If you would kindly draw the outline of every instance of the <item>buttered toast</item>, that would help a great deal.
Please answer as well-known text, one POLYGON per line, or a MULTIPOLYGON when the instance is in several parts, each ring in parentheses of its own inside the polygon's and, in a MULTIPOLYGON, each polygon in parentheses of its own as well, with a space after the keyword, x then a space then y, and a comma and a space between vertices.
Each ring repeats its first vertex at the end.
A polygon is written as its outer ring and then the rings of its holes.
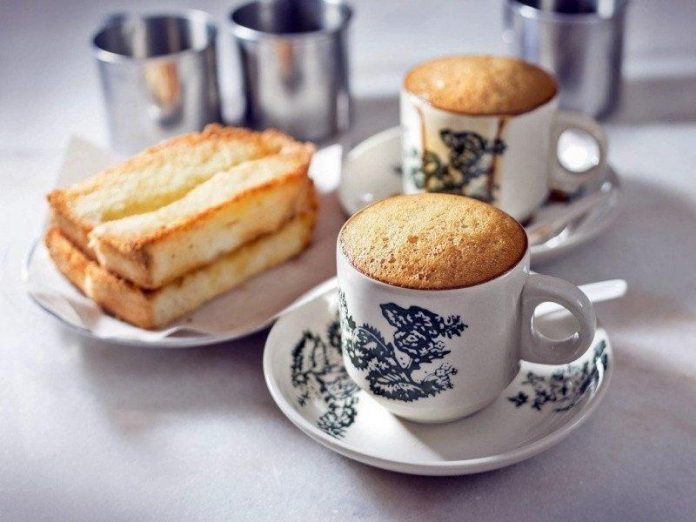
POLYGON ((312 206, 288 221, 275 232, 264 235, 217 259, 208 265, 192 271, 156 290, 146 290, 108 271, 86 255, 58 228, 50 229, 46 236, 45 243, 50 255, 59 270, 81 291, 110 313, 134 325, 149 329, 162 327, 206 302, 240 284, 245 280, 298 254, 310 243, 316 219, 316 207, 312 206))
POLYGON ((227 171, 220 172, 176 201, 151 212, 131 216, 99 225, 89 235, 89 245, 101 265, 145 288, 158 288, 192 270, 208 263, 254 238, 274 231, 297 214, 313 190, 311 181, 307 175, 308 157, 304 154, 287 154, 283 153, 244 163, 227 171))
POLYGON ((313 145, 298 142, 278 131, 257 132, 211 125, 202 132, 175 138, 145 151, 122 164, 70 188, 56 190, 49 195, 55 224, 65 236, 89 258, 96 259, 102 267, 146 289, 158 289, 188 273, 210 263, 259 236, 276 231, 300 212, 314 191, 307 173, 313 150, 313 145))

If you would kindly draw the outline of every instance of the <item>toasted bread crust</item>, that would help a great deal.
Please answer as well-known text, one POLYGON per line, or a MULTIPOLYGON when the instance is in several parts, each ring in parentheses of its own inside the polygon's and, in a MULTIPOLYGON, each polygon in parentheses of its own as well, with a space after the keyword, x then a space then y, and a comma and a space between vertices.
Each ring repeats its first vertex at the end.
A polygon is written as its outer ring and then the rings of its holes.
POLYGON ((57 228, 50 229, 45 238, 45 243, 51 257, 60 271, 81 291, 108 312, 125 321, 142 328, 150 329, 163 327, 175 319, 192 311, 204 303, 231 289, 247 279, 298 254, 310 244, 316 220, 316 200, 309 209, 289 221, 277 232, 263 236, 220 258, 209 265, 200 268, 157 290, 145 290, 103 268, 90 259, 57 228))
POLYGON ((311 182, 307 174, 311 157, 309 149, 290 153, 281 153, 245 163, 215 176, 192 191, 180 200, 155 211, 110 222, 95 227, 89 236, 89 248, 104 267, 146 288, 157 288, 259 236, 274 231, 300 210, 311 182), (236 183, 242 183, 237 190, 236 183))
POLYGON ((98 235, 99 227, 92 233, 90 243, 100 264, 109 270, 146 289, 156 289, 169 283, 189 272, 212 262, 257 237, 274 232, 295 216, 304 212, 316 210, 317 200, 313 183, 306 175, 290 175, 285 178, 272 180, 266 184, 255 187, 218 206, 212 208, 182 223, 178 223, 166 230, 158 230, 155 235, 162 234, 159 241, 147 241, 119 242, 118 238, 108 234, 98 235), (228 231, 234 232, 234 240, 221 247, 216 245, 228 231), (244 216, 244 223, 239 223, 240 216, 244 216))
MULTIPOLYGON (((47 198, 52 211, 54 220, 64 233, 90 257, 96 258, 89 245, 89 234, 96 225, 109 220, 110 216, 86 216, 75 210, 75 205, 80 199, 106 186, 117 186, 131 173, 164 164, 169 156, 200 146, 208 146, 206 154, 212 154, 223 146, 248 146, 252 152, 251 160, 274 154, 302 154, 308 157, 307 164, 315 148, 310 144, 302 143, 279 131, 272 129, 261 132, 257 132, 246 129, 221 126, 214 124, 206 127, 202 132, 188 134, 176 137, 149 148, 121 164, 106 170, 72 187, 57 189, 48 194, 47 198)), ((179 198, 182 194, 174 194, 167 196, 174 199, 164 200, 164 205, 179 198)), ((187 192, 187 186, 182 191, 187 192)))
MULTIPOLYGON (((276 145, 282 150, 288 150, 299 146, 311 145, 298 142, 293 138, 283 132, 276 129, 267 129, 260 132, 245 128, 223 126, 219 124, 209 124, 200 133, 190 133, 177 136, 145 149, 142 154, 149 154, 177 146, 192 146, 212 139, 226 141, 248 141, 255 142, 264 147, 270 147, 276 145)), ((137 156, 128 161, 136 160, 137 156)))
POLYGON ((308 170, 314 148, 275 130, 260 132, 211 125, 202 132, 177 137, 150 148, 127 161, 69 188, 55 190, 48 195, 54 221, 45 238, 46 247, 59 270, 78 288, 108 312, 134 325, 145 328, 161 327, 256 274, 280 263, 302 251, 310 242, 317 215, 317 198, 308 170))
POLYGON ((65 236, 81 250, 85 255, 91 259, 96 259, 95 254, 89 246, 89 240, 88 231, 84 227, 74 221, 67 215, 62 206, 54 206, 51 218, 52 224, 61 230, 65 236))
POLYGON ((104 236, 103 240, 107 242, 114 248, 125 254, 132 254, 152 244, 166 239, 178 233, 184 232, 193 228, 199 223, 224 210, 231 205, 244 199, 262 195, 277 187, 293 182, 305 183, 308 179, 307 174, 311 155, 307 155, 306 159, 300 167, 285 174, 281 177, 274 178, 263 184, 252 187, 245 191, 237 194, 230 199, 222 203, 204 210, 185 219, 164 228, 159 229, 150 234, 145 235, 134 240, 122 241, 118 237, 104 236))
POLYGON ((57 228, 52 228, 46 233, 45 244, 52 259, 59 270, 74 285, 84 294, 92 299, 101 307, 108 312, 134 325, 144 328, 152 328, 156 327, 152 302, 147 292, 143 291, 130 283, 106 271, 88 257, 57 228))

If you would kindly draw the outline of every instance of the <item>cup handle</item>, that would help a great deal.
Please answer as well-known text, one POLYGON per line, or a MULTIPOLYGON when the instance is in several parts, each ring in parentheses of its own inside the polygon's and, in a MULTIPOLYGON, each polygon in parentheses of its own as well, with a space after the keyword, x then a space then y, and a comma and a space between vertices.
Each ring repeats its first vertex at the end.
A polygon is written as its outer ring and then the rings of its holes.
POLYGON ((551 131, 551 155, 550 159, 551 187, 567 193, 572 194, 584 185, 596 179, 605 172, 607 165, 607 138, 601 125, 591 117, 578 113, 562 111, 557 111, 551 131), (596 166, 580 172, 567 169, 562 165, 558 156, 558 141, 565 130, 578 129, 587 132, 595 141, 599 150, 599 160, 596 166))
POLYGON ((575 286, 568 282, 558 278, 536 274, 530 274, 524 286, 521 298, 522 302, 521 309, 521 358, 529 362, 547 364, 566 364, 580 357, 590 346, 594 337, 596 328, 596 317, 592 304, 585 294, 575 286), (573 314, 579 323, 579 330, 570 337, 563 340, 553 340, 543 334, 535 327, 533 319, 535 310, 539 304, 550 301, 559 304, 573 314))

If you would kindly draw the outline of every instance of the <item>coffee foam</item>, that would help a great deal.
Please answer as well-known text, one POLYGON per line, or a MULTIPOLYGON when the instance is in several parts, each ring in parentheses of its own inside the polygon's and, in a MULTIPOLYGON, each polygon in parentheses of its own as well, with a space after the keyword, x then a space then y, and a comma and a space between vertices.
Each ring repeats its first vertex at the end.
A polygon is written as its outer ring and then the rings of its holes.
POLYGON ((511 115, 524 113, 532 110, 551 100, 557 92, 556 82, 551 75, 539 67, 514 58, 489 56, 450 56, 431 60, 418 65, 409 71, 404 82, 405 89, 433 106, 446 111, 474 115, 511 115))
POLYGON ((348 220, 339 234, 339 248, 354 267, 367 276, 387 284, 414 289, 450 289, 472 286, 492 279, 508 271, 520 261, 527 248, 526 234, 521 225, 506 213, 488 204, 464 196, 430 193, 399 195, 378 202, 360 211, 348 220))

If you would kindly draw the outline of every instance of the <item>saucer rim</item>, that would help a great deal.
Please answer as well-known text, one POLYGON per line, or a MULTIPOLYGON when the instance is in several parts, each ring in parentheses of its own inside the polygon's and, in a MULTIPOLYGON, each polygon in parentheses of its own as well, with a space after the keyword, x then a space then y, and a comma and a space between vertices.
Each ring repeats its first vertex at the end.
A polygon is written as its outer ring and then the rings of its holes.
POLYGON ((614 357, 612 344, 606 329, 598 325, 597 330, 602 332, 607 344, 606 352, 611 362, 607 367, 591 401, 582 413, 549 434, 529 444, 507 451, 493 455, 468 459, 432 462, 417 462, 404 460, 386 459, 368 451, 360 451, 341 440, 332 438, 308 421, 290 402, 285 396, 273 376, 273 359, 280 348, 272 348, 283 345, 275 340, 280 324, 293 319, 295 315, 318 300, 323 299, 337 290, 333 289, 317 296, 291 312, 281 317, 275 322, 268 335, 264 346, 263 363, 264 380, 272 398, 283 414, 298 428, 309 437, 323 446, 344 456, 368 465, 392 471, 408 474, 444 476, 472 474, 496 469, 512 465, 537 455, 559 443, 579 427, 591 416, 602 401, 609 387, 614 367, 614 357))

